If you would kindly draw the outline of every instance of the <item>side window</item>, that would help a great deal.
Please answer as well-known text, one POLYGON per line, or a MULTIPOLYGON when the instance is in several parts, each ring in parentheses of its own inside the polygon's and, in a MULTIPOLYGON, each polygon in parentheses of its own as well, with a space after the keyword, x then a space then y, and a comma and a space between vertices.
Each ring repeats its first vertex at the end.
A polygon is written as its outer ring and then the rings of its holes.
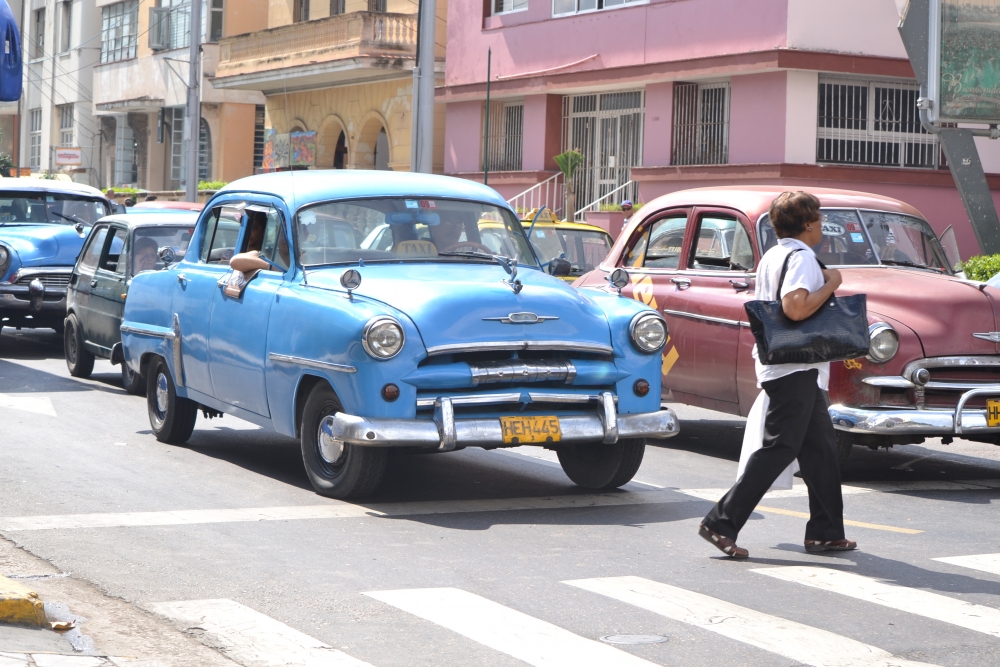
POLYGON ((124 266, 124 262, 119 261, 123 250, 127 234, 127 230, 116 227, 112 229, 112 237, 107 247, 100 260, 99 268, 105 271, 114 272, 118 272, 120 262, 124 266))
POLYGON ((691 267, 706 269, 749 270, 753 264, 753 256, 748 235, 744 227, 733 217, 711 214, 701 216, 692 253, 691 267))
POLYGON ((777 244, 777 238, 769 219, 769 215, 765 214, 761 219, 759 225, 759 241, 761 256, 777 244))
POLYGON ((732 249, 730 260, 730 268, 734 270, 743 271, 752 271, 754 267, 754 256, 751 239, 745 227, 741 224, 737 224, 732 249))
POLYGON ((244 217, 243 213, 244 205, 237 206, 222 206, 217 214, 211 241, 209 242, 206 259, 207 263, 227 265, 235 252, 236 245, 244 217))
POLYGON ((279 211, 273 207, 267 211, 264 236, 260 250, 260 255, 282 268, 287 270, 290 265, 290 257, 282 217, 279 211))
POLYGON ((222 207, 216 207, 211 212, 205 221, 205 229, 201 244, 199 251, 199 261, 203 262, 207 262, 212 243, 213 241, 222 207))
POLYGON ((83 253, 80 263, 80 268, 92 271, 96 269, 102 251, 104 246, 108 231, 108 227, 103 226, 91 232, 88 244, 83 253))
POLYGON ((654 222, 650 229, 649 238, 642 264, 643 266, 655 268, 678 268, 680 256, 687 224, 687 215, 664 218, 654 222))

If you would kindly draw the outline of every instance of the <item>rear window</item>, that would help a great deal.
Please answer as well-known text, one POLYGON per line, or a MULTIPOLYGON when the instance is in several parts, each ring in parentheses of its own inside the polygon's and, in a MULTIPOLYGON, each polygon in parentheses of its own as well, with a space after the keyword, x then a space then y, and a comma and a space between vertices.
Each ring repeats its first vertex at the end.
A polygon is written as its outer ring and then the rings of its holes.
POLYGON ((186 252, 195 227, 159 226, 144 226, 136 229, 134 233, 131 253, 133 266, 132 271, 134 275, 145 271, 162 270, 166 265, 159 258, 159 252, 164 248, 168 247, 172 249, 176 257, 181 258, 186 252))

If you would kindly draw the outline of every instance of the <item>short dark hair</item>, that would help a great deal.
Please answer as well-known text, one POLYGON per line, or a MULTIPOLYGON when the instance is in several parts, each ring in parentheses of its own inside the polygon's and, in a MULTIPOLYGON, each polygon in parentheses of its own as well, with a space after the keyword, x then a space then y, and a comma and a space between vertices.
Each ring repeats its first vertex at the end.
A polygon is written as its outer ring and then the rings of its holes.
POLYGON ((798 237, 805 229, 805 225, 820 218, 820 201, 813 195, 803 191, 784 192, 774 199, 770 208, 769 215, 771 224, 778 238, 798 237))
POLYGON ((152 249, 154 253, 158 250, 158 245, 155 239, 148 236, 143 236, 136 239, 135 246, 135 252, 136 254, 148 248, 152 249))

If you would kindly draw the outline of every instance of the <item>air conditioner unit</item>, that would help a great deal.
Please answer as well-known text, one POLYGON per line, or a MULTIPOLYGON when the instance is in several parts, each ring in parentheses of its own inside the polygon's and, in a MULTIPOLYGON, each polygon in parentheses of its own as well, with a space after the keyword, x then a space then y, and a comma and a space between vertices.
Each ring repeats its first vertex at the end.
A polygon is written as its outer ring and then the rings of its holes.
POLYGON ((150 15, 148 35, 149 37, 149 48, 155 51, 160 50, 166 50, 170 48, 170 23, 169 16, 171 9, 170 7, 154 7, 149 9, 150 15))

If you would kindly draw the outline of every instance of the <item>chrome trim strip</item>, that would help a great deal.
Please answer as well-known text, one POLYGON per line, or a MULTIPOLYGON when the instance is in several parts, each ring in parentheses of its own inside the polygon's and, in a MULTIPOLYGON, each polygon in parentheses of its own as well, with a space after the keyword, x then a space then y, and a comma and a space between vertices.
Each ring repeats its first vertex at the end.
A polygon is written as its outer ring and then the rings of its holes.
MULTIPOLYGON (((547 393, 529 392, 529 397, 533 403, 589 403, 599 401, 601 397, 597 394, 578 394, 556 393, 547 393)), ((617 402, 618 397, 614 395, 614 401, 617 402)))
POLYGON ((744 326, 749 327, 749 323, 738 320, 733 320, 708 316, 700 315, 679 311, 664 309, 662 313, 676 316, 683 317, 734 326, 744 326))
POLYGON ((990 332, 986 333, 974 333, 972 334, 974 338, 990 341, 996 343, 1000 343, 1000 332, 990 332))
POLYGON ((462 352, 507 351, 533 350, 562 351, 613 355, 615 349, 611 346, 593 343, 583 343, 572 341, 497 341, 490 342, 451 344, 427 347, 427 356, 434 356, 462 352))
POLYGON ((921 368, 969 368, 992 367, 1000 367, 1000 356, 984 356, 955 356, 924 358, 908 363, 904 368, 902 373, 903 377, 912 379, 915 371, 921 368))
POLYGON ((36 276, 43 276, 47 274, 52 275, 71 275, 73 272, 73 268, 59 267, 46 268, 42 267, 36 267, 32 268, 19 268, 11 277, 10 283, 13 284, 24 278, 36 276))
POLYGON ((164 331, 122 324, 120 328, 121 333, 128 333, 140 335, 145 335, 164 338, 170 340, 174 340, 175 334, 171 331, 164 331))
POLYGON ((182 350, 182 338, 181 327, 178 314, 174 312, 173 317, 173 331, 172 346, 175 375, 174 382, 175 386, 180 387, 185 386, 183 367, 182 350))
POLYGON ((966 391, 990 388, 994 388, 1000 390, 1000 384, 993 382, 971 382, 967 383, 959 382, 929 382, 923 387, 926 389, 934 389, 946 391, 966 391))
POLYGON ((506 316, 498 317, 485 317, 481 319, 484 321, 498 321, 504 324, 532 324, 541 323, 550 320, 558 320, 559 316, 540 316, 532 312, 513 312, 506 316))
POLYGON ((901 388, 906 389, 916 387, 916 384, 902 376, 875 376, 866 378, 861 381, 869 386, 880 387, 901 388))
POLYGON ((270 360, 277 363, 286 363, 324 370, 331 370, 339 372, 352 373, 356 372, 357 368, 353 366, 347 365, 308 359, 300 357, 280 354, 272 352, 268 354, 270 360))
MULTIPOLYGON (((463 396, 448 396, 452 405, 485 405, 515 403, 521 402, 521 393, 506 393, 502 394, 467 395, 463 396)), ((435 407, 440 397, 434 397, 432 398, 421 398, 417 399, 417 408, 435 407)))

